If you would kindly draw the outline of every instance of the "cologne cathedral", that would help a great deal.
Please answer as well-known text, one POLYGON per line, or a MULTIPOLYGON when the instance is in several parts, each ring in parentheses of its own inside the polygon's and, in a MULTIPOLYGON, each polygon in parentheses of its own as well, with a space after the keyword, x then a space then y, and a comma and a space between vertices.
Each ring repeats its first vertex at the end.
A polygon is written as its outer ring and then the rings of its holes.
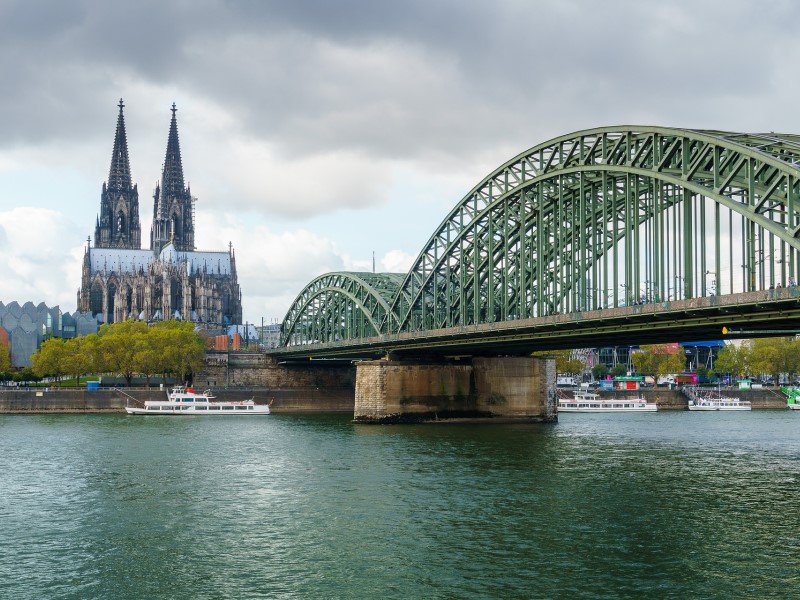
POLYGON ((121 99, 108 181, 102 185, 100 209, 95 228, 93 248, 89 238, 83 262, 81 286, 78 292, 78 310, 92 313, 100 322, 109 323, 135 319, 149 322, 173 318, 211 325, 239 324, 242 317, 241 294, 237 279, 234 253, 231 244, 226 252, 195 251, 195 200, 184 180, 174 103, 161 179, 155 188, 149 250, 141 249, 141 233, 137 184, 132 184, 122 100, 121 99))

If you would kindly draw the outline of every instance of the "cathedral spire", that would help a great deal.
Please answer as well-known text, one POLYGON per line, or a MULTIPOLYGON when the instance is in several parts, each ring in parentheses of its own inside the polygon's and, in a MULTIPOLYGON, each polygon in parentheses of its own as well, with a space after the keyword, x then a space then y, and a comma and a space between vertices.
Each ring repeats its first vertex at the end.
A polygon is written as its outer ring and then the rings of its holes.
POLYGON ((108 181, 102 184, 100 209, 96 223, 95 234, 95 246, 99 248, 123 248, 136 249, 140 248, 140 229, 137 187, 132 183, 123 110, 124 104, 121 98, 118 105, 119 109, 108 181))
POLYGON ((176 116, 177 109, 174 102, 171 109, 172 114, 161 180, 154 193, 154 214, 151 232, 151 249, 157 253, 172 240, 177 250, 184 251, 194 250, 194 222, 193 201, 189 189, 185 187, 176 116))
POLYGON ((119 111, 108 181, 108 188, 115 191, 128 190, 132 184, 125 126, 123 111, 124 104, 121 98, 118 105, 119 111))
MULTIPOLYGON (((177 109, 174 102, 171 109, 172 114, 163 171, 161 190, 163 197, 168 198, 175 198, 185 193, 184 179, 178 133, 176 115, 177 109)), ((164 206, 162 203, 162 211, 164 206)))

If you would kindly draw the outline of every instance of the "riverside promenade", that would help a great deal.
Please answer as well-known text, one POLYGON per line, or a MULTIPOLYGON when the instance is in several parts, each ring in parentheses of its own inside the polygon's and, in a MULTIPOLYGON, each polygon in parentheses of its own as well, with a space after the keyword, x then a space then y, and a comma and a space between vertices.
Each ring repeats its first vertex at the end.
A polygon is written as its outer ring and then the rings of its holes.
MULTIPOLYGON (((51 414, 84 413, 88 414, 123 413, 127 402, 131 401, 126 394, 140 402, 164 399, 166 391, 155 388, 134 388, 121 390, 114 388, 87 390, 83 388, 28 388, 0 388, 0 414, 51 414)), ((253 388, 212 388, 214 395, 220 399, 231 400, 244 400, 252 398, 259 404, 271 403, 272 412, 353 412, 354 400, 352 393, 345 390, 320 390, 316 388, 300 389, 253 388)))
MULTIPOLYGON (((0 414, 60 414, 75 413, 98 414, 123 413, 127 400, 125 393, 139 401, 164 399, 165 391, 152 388, 125 388, 123 393, 114 387, 88 391, 84 388, 51 389, 43 388, 0 388, 0 414)), ((271 403, 271 410, 275 413, 326 412, 354 412, 354 398, 352 390, 345 389, 335 390, 312 387, 301 389, 274 389, 263 387, 236 388, 211 388, 217 398, 229 400, 244 400, 252 398, 259 404, 271 403)), ((764 388, 755 390, 736 390, 733 394, 752 403, 753 409, 786 409, 786 399, 777 389, 764 388)), ((686 410, 687 398, 679 390, 658 389, 640 390, 643 397, 658 404, 659 410, 686 410)), ((613 396, 611 391, 602 395, 613 396)))

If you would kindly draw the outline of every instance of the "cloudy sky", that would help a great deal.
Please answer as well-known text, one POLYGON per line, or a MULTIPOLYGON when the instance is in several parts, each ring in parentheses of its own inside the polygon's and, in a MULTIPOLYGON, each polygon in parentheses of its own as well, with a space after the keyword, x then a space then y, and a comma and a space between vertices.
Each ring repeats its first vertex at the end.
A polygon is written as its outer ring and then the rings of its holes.
POLYGON ((149 239, 153 191, 163 163, 172 102, 176 102, 185 175, 197 200, 197 250, 235 248, 246 321, 280 320, 305 283, 321 273, 337 270, 372 270, 373 251, 378 271, 405 271, 450 209, 492 169, 524 150, 561 134, 604 125, 639 124, 742 131, 800 133, 800 3, 793 1, 494 0, 490 1, 267 0, 200 0, 74 1, 0 0, 0 301, 43 302, 74 312, 86 239, 93 234, 102 184, 108 176, 119 99, 123 97, 133 180, 139 185, 142 239, 149 239))

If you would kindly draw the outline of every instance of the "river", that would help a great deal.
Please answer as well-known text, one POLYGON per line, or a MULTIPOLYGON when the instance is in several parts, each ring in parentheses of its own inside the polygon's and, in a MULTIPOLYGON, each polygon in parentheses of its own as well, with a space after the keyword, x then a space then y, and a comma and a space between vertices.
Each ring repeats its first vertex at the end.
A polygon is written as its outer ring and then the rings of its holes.
POLYGON ((120 415, 0 415, 0 599, 276 598, 793 598, 800 587, 800 411, 755 411, 748 413, 698 413, 666 411, 652 414, 563 414, 557 424, 441 424, 382 426, 352 424, 348 415, 273 415, 266 417, 135 417, 120 415))

